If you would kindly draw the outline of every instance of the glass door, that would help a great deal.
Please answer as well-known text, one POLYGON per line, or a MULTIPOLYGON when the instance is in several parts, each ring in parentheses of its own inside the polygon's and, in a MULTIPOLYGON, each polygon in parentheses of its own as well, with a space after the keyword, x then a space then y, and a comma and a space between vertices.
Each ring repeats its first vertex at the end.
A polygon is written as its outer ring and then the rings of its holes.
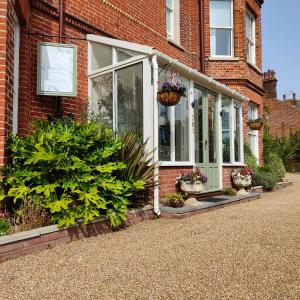
POLYGON ((218 148, 218 119, 218 107, 217 94, 216 94, 197 85, 194 85, 194 105, 195 127, 195 156, 196 166, 200 168, 208 177, 208 181, 203 192, 208 192, 220 190, 220 177, 219 160, 220 160, 218 148))

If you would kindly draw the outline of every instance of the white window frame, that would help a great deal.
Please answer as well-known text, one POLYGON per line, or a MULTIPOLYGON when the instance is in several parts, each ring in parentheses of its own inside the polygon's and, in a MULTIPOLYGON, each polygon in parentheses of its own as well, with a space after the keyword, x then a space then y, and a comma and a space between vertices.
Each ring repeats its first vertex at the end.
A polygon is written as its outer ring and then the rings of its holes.
MULTIPOLYGON (((117 60, 117 49, 122 49, 122 44, 117 44, 112 46, 112 65, 107 66, 100 69, 92 70, 91 63, 92 59, 92 51, 93 41, 88 42, 88 93, 89 97, 88 114, 92 113, 93 107, 91 104, 93 92, 92 79, 96 77, 110 73, 112 73, 113 79, 113 130, 116 131, 116 126, 117 122, 116 115, 117 117, 116 104, 117 101, 116 96, 117 96, 115 82, 115 72, 120 69, 134 65, 139 63, 143 64, 143 128, 143 140, 147 141, 148 139, 147 148, 151 152, 153 148, 153 133, 152 135, 153 120, 151 117, 153 113, 153 109, 151 101, 145 101, 146 98, 145 95, 153 95, 153 89, 151 83, 151 66, 148 55, 144 54, 134 56, 126 60, 119 62, 117 60)), ((142 46, 129 50, 133 50, 137 52, 146 50, 142 46)), ((123 48, 127 50, 129 49, 123 48)))
MULTIPOLYGON (((230 142, 230 162, 223 162, 223 150, 222 153, 221 157, 222 165, 225 166, 231 166, 238 165, 236 166, 244 165, 244 157, 243 142, 244 144, 243 135, 243 123, 242 108, 242 104, 238 101, 232 98, 226 97, 226 98, 231 101, 230 103, 229 118, 230 142), (233 115, 234 111, 234 106, 236 105, 240 106, 239 107, 239 114, 240 122, 239 126, 240 134, 240 147, 239 151, 240 157, 239 161, 235 161, 235 152, 234 138, 235 120, 233 115)), ((221 123, 221 136, 223 132, 222 123, 221 121, 221 123)), ((222 150, 223 143, 222 141, 221 144, 221 148, 222 150)))
MULTIPOLYGON (((211 52, 210 50, 211 54, 210 52, 212 58, 233 58, 234 56, 234 37, 233 26, 234 28, 233 20, 234 22, 233 15, 233 0, 222 0, 225 1, 230 1, 231 5, 231 26, 212 26, 210 21, 210 49, 212 49, 211 44, 211 30, 214 29, 230 29, 231 31, 231 36, 230 34, 231 40, 231 45, 230 50, 231 48, 231 54, 229 55, 220 55, 212 54, 212 50, 211 52)), ((223 1, 221 0, 210 0, 210 2, 215 1, 223 1)))
MULTIPOLYGON (((254 156, 256 157, 257 161, 258 163, 259 161, 259 131, 257 130, 252 130, 249 126, 248 129, 248 143, 254 156), (250 136, 254 137, 255 141, 255 145, 251 145, 250 140, 250 136)), ((249 103, 248 107, 248 111, 247 115, 248 121, 259 118, 258 117, 258 106, 252 103, 249 103)))
MULTIPOLYGON (((168 1, 166 0, 166 12, 167 14, 167 10, 170 14, 170 30, 168 30, 167 26, 167 22, 166 25, 167 34, 168 38, 172 39, 174 38, 174 34, 175 28, 174 30, 175 25, 174 18, 174 0, 171 0, 171 6, 168 5, 168 1)), ((167 21, 167 16, 166 19, 167 21)))
POLYGON ((254 15, 248 10, 247 9, 246 16, 246 33, 247 51, 247 61, 252 64, 255 65, 256 63, 256 22, 254 15), (247 20, 248 16, 250 20, 251 32, 252 33, 251 40, 247 35, 247 20), (248 54, 248 51, 250 45, 250 49, 251 53, 249 58, 248 54))

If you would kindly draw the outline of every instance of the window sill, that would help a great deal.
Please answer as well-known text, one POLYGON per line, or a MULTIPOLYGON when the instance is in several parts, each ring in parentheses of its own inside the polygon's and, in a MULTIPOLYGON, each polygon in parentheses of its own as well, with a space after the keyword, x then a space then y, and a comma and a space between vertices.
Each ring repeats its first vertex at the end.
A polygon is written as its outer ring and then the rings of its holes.
POLYGON ((246 165, 243 163, 224 163, 223 162, 222 167, 243 167, 246 165))
POLYGON ((262 70, 252 63, 248 61, 247 60, 247 64, 251 67, 261 75, 262 75, 262 70))
POLYGON ((213 56, 209 58, 209 61, 240 61, 240 58, 238 57, 234 57, 218 56, 213 56))
POLYGON ((183 51, 188 51, 183 47, 178 43, 178 42, 173 39, 168 37, 167 39, 168 43, 172 44, 174 46, 179 49, 183 51))
POLYGON ((195 167, 195 164, 190 162, 161 162, 159 166, 160 167, 195 167))

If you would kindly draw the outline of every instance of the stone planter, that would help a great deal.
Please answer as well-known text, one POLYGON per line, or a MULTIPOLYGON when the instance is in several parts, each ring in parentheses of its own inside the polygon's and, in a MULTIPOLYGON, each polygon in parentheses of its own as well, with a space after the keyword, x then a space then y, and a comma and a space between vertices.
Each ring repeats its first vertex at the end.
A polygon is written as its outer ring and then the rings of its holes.
POLYGON ((180 181, 180 185, 181 191, 187 194, 196 195, 201 193, 203 189, 203 183, 200 181, 196 181, 192 183, 193 182, 185 181, 180 181))
POLYGON ((252 180, 252 178, 251 177, 247 179, 246 178, 238 177, 233 177, 233 182, 235 186, 239 188, 239 192, 238 190, 237 195, 246 195, 250 194, 244 189, 246 188, 250 186, 251 186, 252 180))

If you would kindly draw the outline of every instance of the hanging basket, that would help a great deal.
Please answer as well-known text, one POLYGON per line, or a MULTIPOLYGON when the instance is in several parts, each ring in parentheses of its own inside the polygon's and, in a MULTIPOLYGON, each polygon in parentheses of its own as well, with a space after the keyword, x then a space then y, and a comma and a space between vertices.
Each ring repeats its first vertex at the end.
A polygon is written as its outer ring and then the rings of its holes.
POLYGON ((163 91, 157 93, 157 98, 160 103, 161 104, 165 106, 173 106, 179 103, 181 96, 179 93, 171 91, 163 91))
POLYGON ((248 125, 250 129, 255 130, 261 130, 261 127, 262 129, 264 123, 262 119, 255 119, 257 120, 252 120, 248 122, 248 125))

